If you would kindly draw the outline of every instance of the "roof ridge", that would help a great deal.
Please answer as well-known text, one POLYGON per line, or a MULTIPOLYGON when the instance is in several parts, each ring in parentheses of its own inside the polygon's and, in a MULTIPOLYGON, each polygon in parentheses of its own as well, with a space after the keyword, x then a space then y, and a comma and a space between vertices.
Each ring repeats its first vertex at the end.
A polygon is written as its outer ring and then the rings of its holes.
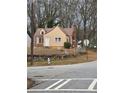
POLYGON ((57 27, 66 35, 71 35, 73 33, 74 29, 73 27, 68 28, 64 28, 57 25, 58 26, 55 26, 51 28, 39 28, 37 29, 42 29, 46 31, 46 34, 52 31, 57 27), (48 31, 48 29, 49 29, 49 30, 48 31))

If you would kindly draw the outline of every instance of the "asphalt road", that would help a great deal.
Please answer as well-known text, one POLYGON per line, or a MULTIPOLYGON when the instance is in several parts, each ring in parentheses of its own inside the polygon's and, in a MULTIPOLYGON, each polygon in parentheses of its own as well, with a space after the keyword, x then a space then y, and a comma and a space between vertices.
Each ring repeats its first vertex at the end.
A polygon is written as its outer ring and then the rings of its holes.
POLYGON ((97 93, 97 62, 95 61, 93 62, 84 63, 78 64, 69 65, 53 66, 35 67, 28 67, 27 71, 28 77, 28 78, 32 78, 36 83, 30 90, 29 88, 27 93, 97 93))

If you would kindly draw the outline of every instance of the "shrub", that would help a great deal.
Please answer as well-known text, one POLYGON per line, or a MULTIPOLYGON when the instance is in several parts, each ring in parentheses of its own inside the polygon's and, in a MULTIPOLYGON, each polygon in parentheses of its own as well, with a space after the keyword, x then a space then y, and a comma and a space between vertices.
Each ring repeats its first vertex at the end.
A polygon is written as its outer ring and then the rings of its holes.
POLYGON ((64 42, 64 48, 65 48, 69 49, 71 47, 71 43, 68 42, 64 42))

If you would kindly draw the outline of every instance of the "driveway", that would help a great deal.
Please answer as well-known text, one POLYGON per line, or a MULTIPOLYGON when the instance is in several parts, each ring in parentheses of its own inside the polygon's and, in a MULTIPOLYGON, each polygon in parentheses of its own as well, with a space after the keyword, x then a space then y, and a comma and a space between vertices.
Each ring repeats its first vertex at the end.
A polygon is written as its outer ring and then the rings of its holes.
POLYGON ((97 93, 97 62, 95 61, 92 62, 84 63, 69 65, 52 66, 36 67, 28 67, 27 71, 28 77, 28 78, 32 78, 37 83, 30 89, 28 89, 28 93, 97 93))

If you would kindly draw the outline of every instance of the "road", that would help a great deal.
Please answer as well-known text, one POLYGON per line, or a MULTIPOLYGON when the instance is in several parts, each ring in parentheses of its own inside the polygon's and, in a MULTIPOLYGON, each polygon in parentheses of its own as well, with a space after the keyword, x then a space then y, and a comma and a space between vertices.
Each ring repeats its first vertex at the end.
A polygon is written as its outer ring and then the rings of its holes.
POLYGON ((27 71, 28 77, 28 78, 32 78, 36 83, 30 90, 29 88, 27 93, 97 93, 97 62, 95 61, 92 62, 84 63, 69 65, 52 66, 36 67, 28 67, 27 71))

